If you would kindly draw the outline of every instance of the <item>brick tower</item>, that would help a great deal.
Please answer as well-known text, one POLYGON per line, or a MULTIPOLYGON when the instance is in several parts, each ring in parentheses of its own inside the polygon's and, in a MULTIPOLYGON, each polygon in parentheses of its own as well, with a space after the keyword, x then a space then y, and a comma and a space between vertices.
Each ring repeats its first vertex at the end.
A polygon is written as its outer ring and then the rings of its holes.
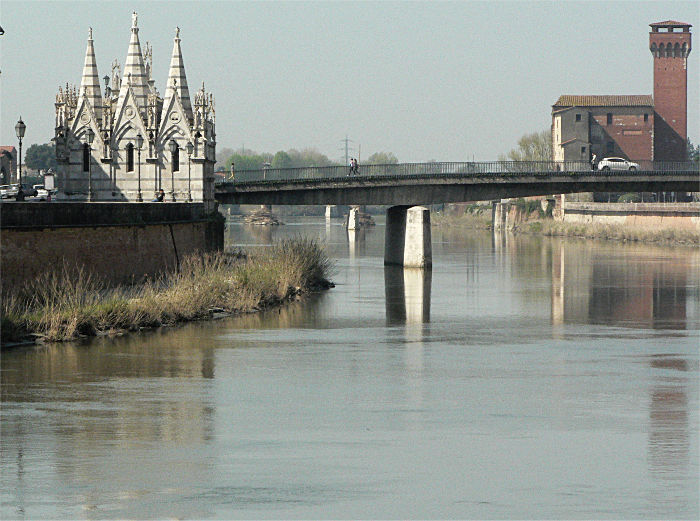
POLYGON ((691 41, 690 24, 670 20, 650 24, 651 29, 649 43, 654 62, 654 149, 653 156, 655 160, 686 160, 687 153, 687 58, 691 50, 691 41))

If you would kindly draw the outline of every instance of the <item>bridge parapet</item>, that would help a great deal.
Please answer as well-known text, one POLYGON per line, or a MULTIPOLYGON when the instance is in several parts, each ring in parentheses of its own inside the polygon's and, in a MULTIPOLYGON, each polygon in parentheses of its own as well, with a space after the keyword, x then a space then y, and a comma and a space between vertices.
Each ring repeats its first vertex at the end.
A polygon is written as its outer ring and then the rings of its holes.
MULTIPOLYGON (((349 178, 407 178, 419 176, 433 176, 440 177, 520 174, 540 174, 545 175, 562 173, 595 174, 588 161, 489 161, 487 162, 439 162, 383 164, 368 164, 359 166, 356 172, 351 172, 348 166, 340 166, 285 168, 268 168, 236 171, 232 181, 237 184, 287 182, 301 181, 305 182, 333 180, 349 178)), ((657 174, 699 170, 697 164, 690 161, 637 161, 638 167, 634 167, 632 171, 643 173, 653 172, 657 174)), ((619 172, 629 173, 629 170, 620 170, 619 172)))

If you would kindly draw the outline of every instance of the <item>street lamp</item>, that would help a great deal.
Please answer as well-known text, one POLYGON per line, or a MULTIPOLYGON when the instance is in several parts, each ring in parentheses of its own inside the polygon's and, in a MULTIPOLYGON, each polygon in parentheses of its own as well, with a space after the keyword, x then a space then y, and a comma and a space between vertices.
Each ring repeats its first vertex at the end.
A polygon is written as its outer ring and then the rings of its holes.
POLYGON ((141 187, 141 152, 143 144, 143 139, 142 134, 138 133, 135 139, 138 152, 138 185, 137 202, 143 202, 142 196, 141 187))
POLYGON ((88 181, 88 201, 91 202, 94 200, 92 185, 91 165, 92 163, 91 159, 92 151, 92 145, 94 137, 94 133, 92 129, 88 128, 85 135, 87 144, 89 148, 88 163, 89 168, 88 170, 89 174, 88 181))
POLYGON ((21 168, 22 162, 22 140, 25 134, 26 126, 22 120, 21 116, 15 127, 17 137, 19 141, 19 154, 18 173, 19 171, 18 179, 19 185, 21 190, 22 182, 22 172, 21 168))
POLYGON ((168 145, 171 153, 171 182, 172 186, 171 199, 174 203, 176 201, 175 194, 174 174, 175 160, 175 155, 179 148, 177 142, 173 139, 171 139, 168 145))
POLYGON ((188 202, 192 202, 191 183, 191 157, 194 150, 194 145, 189 140, 186 145, 186 149, 188 157, 188 202))

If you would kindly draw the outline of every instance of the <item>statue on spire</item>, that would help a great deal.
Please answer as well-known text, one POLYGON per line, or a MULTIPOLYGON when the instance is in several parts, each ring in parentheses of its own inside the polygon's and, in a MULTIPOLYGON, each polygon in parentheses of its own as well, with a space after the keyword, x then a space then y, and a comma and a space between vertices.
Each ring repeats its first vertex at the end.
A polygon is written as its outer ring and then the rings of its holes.
POLYGON ((137 26, 137 18, 138 16, 135 10, 133 13, 132 11, 132 28, 136 28, 137 26))
POLYGON ((179 26, 176 26, 176 39, 179 39, 180 37, 180 30, 179 26))
POLYGON ((93 32, 92 27, 89 27, 89 34, 88 39, 91 40, 93 39, 93 32))

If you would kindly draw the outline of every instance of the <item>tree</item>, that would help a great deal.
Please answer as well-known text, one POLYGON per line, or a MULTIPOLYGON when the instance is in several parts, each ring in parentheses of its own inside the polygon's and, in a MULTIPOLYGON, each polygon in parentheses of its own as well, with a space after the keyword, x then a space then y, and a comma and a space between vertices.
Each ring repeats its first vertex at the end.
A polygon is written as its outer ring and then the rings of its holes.
POLYGON ((366 163, 371 164, 398 164, 398 159, 394 154, 390 152, 377 152, 367 157, 366 163))
POLYGON ((543 130, 545 131, 523 135, 519 140, 517 148, 511 149, 506 155, 500 154, 499 161, 551 161, 552 157, 551 130, 543 130))
POLYGON ((51 143, 41 145, 33 144, 27 149, 25 157, 25 162, 28 168, 39 170, 57 169, 57 163, 55 150, 55 146, 51 143))
POLYGON ((217 150, 217 160, 215 164, 215 172, 225 168, 227 160, 235 153, 235 149, 228 147, 223 147, 217 150))
POLYGON ((294 167, 306 167, 310 166, 323 167, 333 165, 333 162, 325 155, 312 148, 305 148, 300 151, 295 149, 291 149, 287 152, 291 159, 294 167))
POLYGON ((263 168, 264 163, 271 163, 273 157, 270 153, 259 154, 246 150, 242 153, 238 152, 229 157, 226 163, 226 170, 230 171, 232 162, 235 163, 235 171, 244 170, 258 170, 263 168))
POLYGON ((691 138, 687 138, 687 149, 688 159, 696 164, 700 164, 700 145, 694 145, 690 139, 691 138))
POLYGON ((294 165, 292 159, 288 153, 283 151, 278 151, 274 156, 270 166, 273 168, 292 168, 294 165))

